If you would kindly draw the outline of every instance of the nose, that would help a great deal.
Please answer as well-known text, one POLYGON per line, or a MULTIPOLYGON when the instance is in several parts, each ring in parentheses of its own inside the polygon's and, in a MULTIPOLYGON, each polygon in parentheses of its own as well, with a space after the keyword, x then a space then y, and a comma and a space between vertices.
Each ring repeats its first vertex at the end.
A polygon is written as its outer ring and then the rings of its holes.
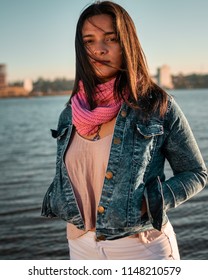
POLYGON ((104 44, 102 43, 97 43, 95 46, 93 51, 94 55, 98 56, 102 55, 100 56, 107 54, 108 50, 104 44))

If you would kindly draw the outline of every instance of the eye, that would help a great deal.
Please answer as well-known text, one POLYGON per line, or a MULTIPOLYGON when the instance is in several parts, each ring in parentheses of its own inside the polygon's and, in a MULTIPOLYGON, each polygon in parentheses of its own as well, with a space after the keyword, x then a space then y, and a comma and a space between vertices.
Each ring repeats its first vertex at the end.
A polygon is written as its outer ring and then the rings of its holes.
POLYGON ((107 37, 106 40, 108 42, 117 42, 117 38, 115 37, 107 37))
POLYGON ((87 39, 89 40, 84 40, 84 45, 87 46, 93 44, 94 41, 91 39, 87 39))

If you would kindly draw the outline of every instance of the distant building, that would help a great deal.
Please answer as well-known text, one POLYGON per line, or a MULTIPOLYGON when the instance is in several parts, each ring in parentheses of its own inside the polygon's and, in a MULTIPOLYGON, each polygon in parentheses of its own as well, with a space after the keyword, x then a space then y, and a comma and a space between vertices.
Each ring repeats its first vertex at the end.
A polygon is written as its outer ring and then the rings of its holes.
POLYGON ((168 65, 165 65, 161 66, 161 67, 157 69, 157 81, 158 85, 162 87, 162 88, 171 89, 173 88, 172 75, 171 77, 170 67, 168 65))
POLYGON ((32 91, 33 87, 32 81, 28 80, 28 79, 24 81, 24 86, 11 86, 7 84, 7 77, 6 64, 0 64, 0 98, 9 97, 25 97, 30 95, 28 94, 32 91))
POLYGON ((6 69, 6 65, 4 64, 0 64, 0 88, 3 88, 7 86, 7 78, 6 69))
POLYGON ((29 96, 27 91, 25 91, 25 89, 23 87, 19 86, 8 86, 4 88, 0 88, 0 97, 4 98, 5 97, 25 97, 29 96))
POLYGON ((25 79, 23 85, 24 88, 27 93, 28 91, 28 93, 32 91, 33 89, 33 83, 31 79, 25 79))

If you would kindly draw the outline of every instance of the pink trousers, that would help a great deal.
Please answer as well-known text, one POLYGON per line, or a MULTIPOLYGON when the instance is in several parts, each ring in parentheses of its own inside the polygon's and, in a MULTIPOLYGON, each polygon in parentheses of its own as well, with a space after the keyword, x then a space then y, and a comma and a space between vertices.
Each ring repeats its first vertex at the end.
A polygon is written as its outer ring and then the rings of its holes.
POLYGON ((84 235, 76 239, 72 240, 68 240, 69 244, 70 259, 73 260, 178 260, 180 259, 178 247, 176 237, 172 226, 169 221, 164 227, 163 225, 161 232, 154 229, 154 230, 147 231, 133 236, 122 238, 110 241, 109 240, 96 242, 95 237, 95 232, 89 231, 84 235))

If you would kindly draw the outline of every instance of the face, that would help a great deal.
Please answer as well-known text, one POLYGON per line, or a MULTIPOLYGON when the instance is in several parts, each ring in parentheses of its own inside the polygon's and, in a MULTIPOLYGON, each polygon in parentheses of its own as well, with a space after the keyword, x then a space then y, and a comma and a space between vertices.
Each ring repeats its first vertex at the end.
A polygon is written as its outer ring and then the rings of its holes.
POLYGON ((108 81, 115 77, 121 67, 122 61, 122 51, 115 32, 113 25, 113 21, 110 15, 104 14, 93 16, 85 21, 82 29, 82 33, 83 41, 87 51, 91 63, 96 74, 103 82, 108 81))

